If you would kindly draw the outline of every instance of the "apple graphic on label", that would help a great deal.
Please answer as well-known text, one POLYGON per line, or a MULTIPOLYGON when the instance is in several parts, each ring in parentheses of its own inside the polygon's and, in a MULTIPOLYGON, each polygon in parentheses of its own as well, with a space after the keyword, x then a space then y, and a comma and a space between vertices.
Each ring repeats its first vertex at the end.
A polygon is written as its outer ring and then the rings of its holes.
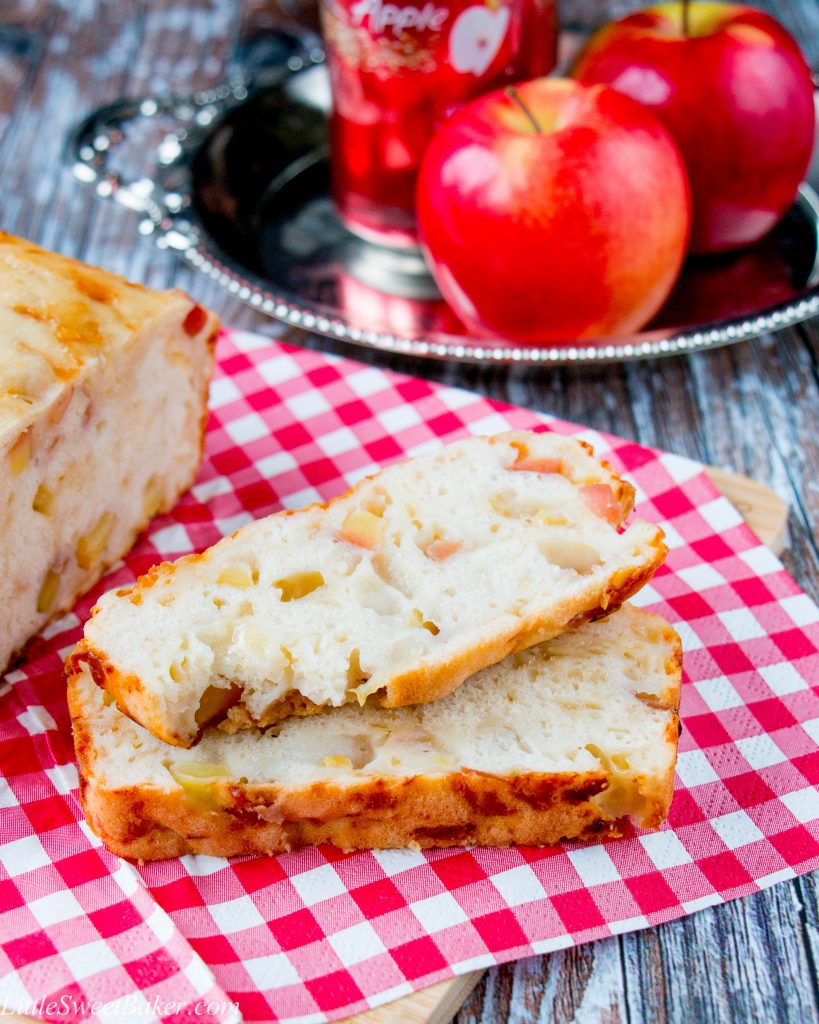
POLYGON ((505 6, 493 11, 483 6, 474 6, 464 10, 454 22, 450 36, 449 48, 451 65, 458 73, 471 73, 477 76, 483 75, 490 66, 501 48, 509 23, 509 11, 505 6))

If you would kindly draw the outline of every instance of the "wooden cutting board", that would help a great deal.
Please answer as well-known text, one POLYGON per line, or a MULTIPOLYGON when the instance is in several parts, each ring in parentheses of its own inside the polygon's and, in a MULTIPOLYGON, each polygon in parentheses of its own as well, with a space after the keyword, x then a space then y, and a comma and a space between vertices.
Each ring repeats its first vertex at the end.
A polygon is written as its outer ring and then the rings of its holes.
MULTIPOLYGON (((342 1024, 445 1024, 455 1015, 465 999, 481 978, 483 971, 473 971, 439 983, 383 1006, 346 1019, 342 1024)), ((744 476, 715 468, 707 468, 708 475, 721 492, 729 498, 758 537, 778 555, 784 550, 787 524, 787 506, 771 489, 744 476)), ((37 1024, 31 1018, 15 1014, 3 1014, 3 1020, 13 1024, 37 1024)))
MULTIPOLYGON (((448 1024, 482 976, 483 971, 473 971, 439 983, 373 1010, 346 1019, 342 1024, 448 1024)), ((707 467, 707 472, 713 483, 734 505, 757 536, 776 554, 781 554, 785 546, 788 510, 782 499, 769 488, 745 476, 717 468, 707 467)))

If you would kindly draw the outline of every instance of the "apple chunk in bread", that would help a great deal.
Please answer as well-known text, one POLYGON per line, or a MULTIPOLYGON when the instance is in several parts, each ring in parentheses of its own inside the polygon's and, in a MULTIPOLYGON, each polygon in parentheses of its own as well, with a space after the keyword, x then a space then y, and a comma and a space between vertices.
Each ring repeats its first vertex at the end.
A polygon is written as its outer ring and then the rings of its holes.
POLYGON ((638 520, 624 529, 634 490, 579 441, 554 434, 519 433, 468 439, 382 471, 328 504, 280 514, 252 523, 202 554, 156 567, 134 585, 100 599, 73 660, 89 664, 95 678, 113 694, 122 710, 166 742, 188 747, 196 742, 207 718, 201 710, 204 694, 217 719, 220 707, 231 729, 269 725, 293 714, 305 715, 352 702, 399 706, 433 701, 456 688, 474 671, 566 630, 569 625, 614 609, 649 578, 665 554, 660 528, 638 520), (604 503, 589 508, 588 488, 597 486, 609 495, 604 503), (535 459, 529 472, 516 465, 522 457, 535 459))

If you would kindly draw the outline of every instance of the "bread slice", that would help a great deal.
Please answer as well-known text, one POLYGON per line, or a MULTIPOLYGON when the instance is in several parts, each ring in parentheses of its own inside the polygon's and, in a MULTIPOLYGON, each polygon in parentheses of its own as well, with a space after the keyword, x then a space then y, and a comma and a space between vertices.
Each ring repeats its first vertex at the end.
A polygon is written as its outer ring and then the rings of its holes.
POLYGON ((88 664, 94 679, 114 696, 122 710, 166 742, 190 747, 208 722, 228 716, 228 728, 264 726, 285 717, 369 699, 388 707, 432 701, 451 691, 473 672, 617 606, 649 578, 665 554, 661 529, 638 520, 622 533, 618 529, 631 507, 634 491, 578 441, 557 435, 516 432, 489 438, 472 438, 383 471, 327 505, 274 515, 249 525, 204 553, 157 566, 133 586, 105 595, 97 605, 73 660, 88 664))
POLYGON ((677 741, 681 662, 679 638, 664 620, 626 605, 606 619, 590 623, 478 673, 453 693, 434 703, 395 709, 345 707, 320 716, 291 719, 268 731, 244 730, 231 734, 209 727, 195 750, 181 750, 163 743, 119 712, 111 698, 95 685, 88 665, 79 662, 69 682, 69 699, 80 771, 82 802, 89 824, 115 854, 147 860, 198 852, 218 856, 281 852, 324 841, 345 849, 466 845, 544 844, 619 835, 628 819, 645 828, 659 828, 670 808, 677 741))
POLYGON ((170 508, 193 481, 200 459, 218 319, 180 291, 157 292, 135 285, 115 275, 50 252, 0 232, 0 519, 0 672, 17 655, 28 639, 96 582, 104 570, 128 551, 137 535, 155 513, 170 508))

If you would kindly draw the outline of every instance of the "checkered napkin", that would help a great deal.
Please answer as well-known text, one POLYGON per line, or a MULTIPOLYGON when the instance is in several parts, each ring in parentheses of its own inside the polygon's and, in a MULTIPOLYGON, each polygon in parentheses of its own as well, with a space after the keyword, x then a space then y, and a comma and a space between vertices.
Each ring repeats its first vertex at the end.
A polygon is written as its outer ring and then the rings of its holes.
POLYGON ((25 668, 10 674, 0 706, 0 1006, 56 1021, 143 1021, 328 1020, 380 1004, 457 973, 656 924, 759 889, 819 866, 819 612, 706 477, 698 464, 456 390, 277 344, 250 334, 226 333, 220 342, 205 460, 196 485, 171 514, 157 519, 126 562, 35 644, 25 668), (637 601, 674 621, 684 640, 686 679, 677 784, 669 828, 592 846, 568 845, 558 849, 391 851, 345 855, 328 846, 274 858, 224 860, 202 856, 134 867, 107 853, 82 820, 60 666, 97 594, 130 581, 156 561, 204 547, 257 516, 330 497, 389 461, 430 449, 464 434, 543 425, 585 439, 637 484, 640 515, 662 523, 671 547, 669 559, 637 601))

